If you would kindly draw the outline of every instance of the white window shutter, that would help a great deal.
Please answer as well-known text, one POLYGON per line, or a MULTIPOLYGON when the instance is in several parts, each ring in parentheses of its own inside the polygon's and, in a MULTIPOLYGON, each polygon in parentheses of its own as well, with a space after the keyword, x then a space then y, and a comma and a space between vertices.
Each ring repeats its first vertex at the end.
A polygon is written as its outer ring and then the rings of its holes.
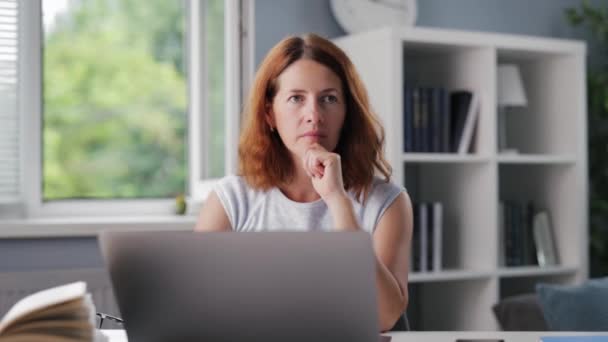
POLYGON ((19 5, 18 0, 0 0, 0 202, 13 202, 18 200, 20 192, 20 148, 19 144, 20 128, 20 121, 18 108, 19 80, 19 46, 18 42, 19 34, 18 17, 19 5))

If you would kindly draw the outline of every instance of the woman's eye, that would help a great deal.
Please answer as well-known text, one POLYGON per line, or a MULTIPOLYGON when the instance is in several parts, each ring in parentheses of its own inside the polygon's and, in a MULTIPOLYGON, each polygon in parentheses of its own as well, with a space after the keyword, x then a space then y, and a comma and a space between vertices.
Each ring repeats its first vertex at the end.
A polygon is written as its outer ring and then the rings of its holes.
POLYGON ((288 102, 295 103, 299 103, 303 101, 303 97, 300 95, 294 95, 290 97, 289 96, 288 102))
POLYGON ((332 95, 326 95, 322 97, 322 102, 325 103, 334 103, 338 102, 338 98, 336 96, 332 95))

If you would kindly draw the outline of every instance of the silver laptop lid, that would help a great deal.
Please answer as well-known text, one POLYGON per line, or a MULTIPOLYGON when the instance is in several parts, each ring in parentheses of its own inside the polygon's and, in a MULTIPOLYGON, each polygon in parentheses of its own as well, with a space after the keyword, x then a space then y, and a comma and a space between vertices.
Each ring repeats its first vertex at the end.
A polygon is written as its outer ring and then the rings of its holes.
POLYGON ((330 341, 369 342, 378 340, 378 328, 374 257, 370 235, 364 232, 350 233, 305 232, 210 233, 176 232, 107 232, 100 235, 100 245, 130 342, 147 341, 240 341, 245 340, 273 342, 277 341, 330 341))

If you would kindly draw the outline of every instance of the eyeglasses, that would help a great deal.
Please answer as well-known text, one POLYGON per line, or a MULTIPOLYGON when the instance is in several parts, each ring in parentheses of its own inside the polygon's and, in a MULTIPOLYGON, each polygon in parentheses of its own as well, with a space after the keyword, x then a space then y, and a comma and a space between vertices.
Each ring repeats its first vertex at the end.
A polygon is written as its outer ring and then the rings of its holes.
POLYGON ((124 322, 122 319, 111 315, 99 312, 96 313, 96 314, 99 318, 100 316, 100 321, 98 329, 102 329, 102 326, 105 319, 107 319, 115 322, 119 324, 123 324, 124 322))

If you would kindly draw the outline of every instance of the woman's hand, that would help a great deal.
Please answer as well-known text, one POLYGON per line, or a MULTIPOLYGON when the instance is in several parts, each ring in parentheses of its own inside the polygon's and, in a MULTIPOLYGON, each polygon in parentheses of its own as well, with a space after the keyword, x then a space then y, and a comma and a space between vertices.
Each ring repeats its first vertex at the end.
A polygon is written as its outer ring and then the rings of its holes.
POLYGON ((332 202, 346 198, 346 192, 344 188, 342 175, 340 155, 327 151, 324 147, 319 144, 315 144, 304 154, 303 163, 306 172, 312 179, 312 184, 316 191, 326 203, 332 202))

